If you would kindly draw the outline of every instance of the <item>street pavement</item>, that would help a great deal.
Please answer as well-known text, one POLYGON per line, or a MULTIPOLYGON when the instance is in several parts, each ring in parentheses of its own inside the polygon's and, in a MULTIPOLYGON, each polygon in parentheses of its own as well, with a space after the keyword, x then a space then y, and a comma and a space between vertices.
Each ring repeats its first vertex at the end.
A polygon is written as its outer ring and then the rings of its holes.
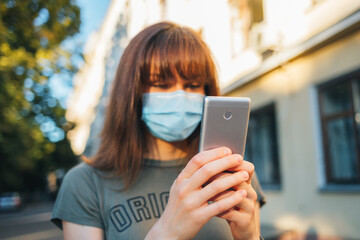
POLYGON ((53 202, 39 202, 26 205, 21 209, 17 211, 11 212, 0 212, 0 240, 59 240, 63 239, 61 230, 57 228, 54 224, 50 222, 51 213, 53 206, 53 202))

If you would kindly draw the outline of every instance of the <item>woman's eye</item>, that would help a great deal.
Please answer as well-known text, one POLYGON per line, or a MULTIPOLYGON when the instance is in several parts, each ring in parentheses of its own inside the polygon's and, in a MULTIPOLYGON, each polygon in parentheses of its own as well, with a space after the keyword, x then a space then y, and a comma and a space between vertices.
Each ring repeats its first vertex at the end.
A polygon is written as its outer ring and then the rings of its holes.
POLYGON ((151 85, 154 87, 165 89, 170 87, 169 86, 168 84, 164 84, 156 83, 151 85))
POLYGON ((186 85, 186 88, 195 89, 197 89, 201 87, 201 85, 199 84, 190 84, 186 85))

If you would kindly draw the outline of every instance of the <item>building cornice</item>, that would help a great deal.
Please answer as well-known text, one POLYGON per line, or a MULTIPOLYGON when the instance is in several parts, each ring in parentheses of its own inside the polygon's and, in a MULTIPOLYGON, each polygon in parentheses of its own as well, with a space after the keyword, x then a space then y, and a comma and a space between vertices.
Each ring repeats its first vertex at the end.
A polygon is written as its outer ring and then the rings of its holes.
POLYGON ((265 60, 260 64, 258 68, 248 74, 241 77, 237 80, 232 83, 221 89, 221 94, 225 95, 250 82, 268 73, 293 60, 311 53, 348 35, 360 29, 360 10, 357 10, 352 14, 345 18, 323 31, 319 33, 305 41, 293 47, 274 54, 270 57, 265 60))

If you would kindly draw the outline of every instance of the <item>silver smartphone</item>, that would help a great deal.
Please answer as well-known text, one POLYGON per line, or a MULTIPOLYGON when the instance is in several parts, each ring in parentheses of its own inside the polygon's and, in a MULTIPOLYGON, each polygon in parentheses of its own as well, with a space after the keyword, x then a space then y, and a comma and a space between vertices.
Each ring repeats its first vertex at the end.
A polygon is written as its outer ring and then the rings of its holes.
POLYGON ((204 98, 203 116, 201 122, 200 141, 199 150, 202 151, 224 146, 230 148, 232 152, 244 156, 250 109, 251 102, 250 98, 242 97, 222 97, 208 96, 204 98))

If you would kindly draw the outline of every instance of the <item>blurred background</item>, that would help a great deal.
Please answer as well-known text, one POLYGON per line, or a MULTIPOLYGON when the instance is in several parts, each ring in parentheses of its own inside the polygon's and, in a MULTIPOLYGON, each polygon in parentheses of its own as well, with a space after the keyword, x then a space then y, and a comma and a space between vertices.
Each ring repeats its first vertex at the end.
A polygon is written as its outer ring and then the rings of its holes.
POLYGON ((55 0, 2 0, 0 4, 0 146, 0 239, 61 239, 61 232, 48 222, 54 198, 66 171, 79 162, 78 155, 92 156, 97 148, 109 91, 119 59, 129 40, 144 27, 159 21, 168 20, 192 27, 199 32, 212 51, 217 63, 222 94, 230 96, 245 96, 253 99, 245 158, 253 162, 267 197, 267 203, 261 210, 262 235, 267 239, 360 239, 360 8, 360 0, 101 0, 55 0))

